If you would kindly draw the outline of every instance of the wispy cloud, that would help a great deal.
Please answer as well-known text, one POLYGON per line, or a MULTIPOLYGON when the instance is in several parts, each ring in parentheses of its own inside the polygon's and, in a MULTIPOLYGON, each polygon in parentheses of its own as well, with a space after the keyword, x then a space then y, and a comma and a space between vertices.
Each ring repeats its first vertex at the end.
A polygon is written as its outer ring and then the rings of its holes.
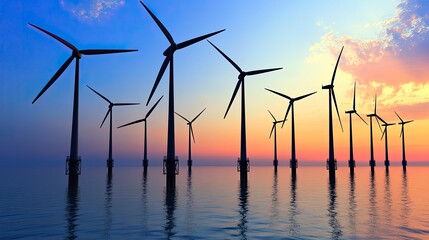
POLYGON ((314 44, 311 48, 312 55, 317 55, 327 51, 336 57, 340 48, 344 45, 345 49, 341 64, 341 70, 351 74, 364 90, 364 94, 369 99, 375 94, 379 95, 379 99, 385 107, 390 108, 394 106, 400 108, 425 105, 429 100, 429 68, 427 64, 429 60, 429 2, 422 0, 405 0, 397 6, 397 12, 394 17, 383 22, 383 29, 376 39, 364 40, 347 36, 339 36, 332 31, 325 34, 318 43, 314 44))
POLYGON ((63 8, 71 13, 80 20, 92 22, 90 21, 101 21, 109 17, 115 9, 119 8, 125 4, 125 0, 90 0, 78 1, 76 4, 74 1, 66 0, 60 0, 60 3, 63 8))

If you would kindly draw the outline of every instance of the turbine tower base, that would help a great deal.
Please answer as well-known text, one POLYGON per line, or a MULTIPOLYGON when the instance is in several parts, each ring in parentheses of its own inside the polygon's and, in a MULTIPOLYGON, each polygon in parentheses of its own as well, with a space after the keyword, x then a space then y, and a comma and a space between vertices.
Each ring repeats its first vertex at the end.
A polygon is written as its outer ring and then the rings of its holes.
POLYGON ((187 163, 188 167, 191 168, 193 163, 193 161, 192 160, 188 160, 187 163))
POLYGON ((390 161, 389 160, 385 160, 384 164, 387 168, 388 167, 390 166, 390 161))
POLYGON ((241 160, 239 157, 237 160, 237 172, 250 172, 250 163, 249 158, 246 158, 246 161, 241 161, 241 160))
POLYGON ((75 176, 77 176, 81 174, 81 157, 79 156, 77 160, 75 158, 74 160, 67 156, 66 163, 66 175, 75 176))
POLYGON ((149 167, 148 166, 148 159, 143 159, 142 162, 142 166, 145 168, 149 167))
POLYGON ((298 163, 297 159, 293 160, 292 158, 290 161, 290 168, 294 169, 298 168, 298 163))
POLYGON ((328 158, 326 161, 326 169, 331 171, 332 169, 333 171, 337 170, 337 160, 335 159, 331 162, 328 158))
POLYGON ((163 164, 163 174, 166 175, 179 175, 179 163, 178 156, 176 156, 174 160, 168 160, 166 155, 165 157, 164 155, 163 164))
POLYGON ((356 163, 355 160, 349 160, 348 165, 351 169, 352 168, 356 167, 356 163))
POLYGON ((276 169, 278 166, 278 160, 276 159, 274 160, 273 161, 273 165, 276 169))
POLYGON ((109 169, 113 168, 114 164, 114 160, 112 159, 107 159, 106 161, 106 165, 109 169))

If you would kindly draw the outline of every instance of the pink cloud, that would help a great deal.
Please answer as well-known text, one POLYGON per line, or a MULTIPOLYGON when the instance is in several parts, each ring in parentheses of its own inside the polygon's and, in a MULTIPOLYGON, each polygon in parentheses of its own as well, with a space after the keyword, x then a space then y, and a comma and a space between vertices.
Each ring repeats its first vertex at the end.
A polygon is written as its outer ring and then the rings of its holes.
POLYGON ((367 89, 364 93, 368 99, 375 94, 380 96, 379 100, 389 109, 395 107, 404 108, 408 106, 426 106, 429 101, 429 68, 427 64, 429 60, 429 2, 421 0, 405 0, 397 6, 397 15, 383 23, 383 29, 379 38, 370 40, 363 40, 345 36, 337 36, 331 32, 324 35, 321 40, 314 48, 323 48, 328 50, 335 58, 341 45, 345 47, 340 69, 351 74, 363 89, 367 89))

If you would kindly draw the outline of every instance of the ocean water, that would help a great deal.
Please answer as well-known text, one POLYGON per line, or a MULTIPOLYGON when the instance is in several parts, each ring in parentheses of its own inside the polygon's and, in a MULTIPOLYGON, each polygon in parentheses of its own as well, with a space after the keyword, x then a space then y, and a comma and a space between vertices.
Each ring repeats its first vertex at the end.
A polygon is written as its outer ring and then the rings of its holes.
POLYGON ((322 167, 298 167, 296 182, 292 180, 289 167, 280 167, 277 173, 270 167, 251 167, 247 187, 241 187, 236 167, 196 167, 190 175, 183 166, 174 189, 166 191, 165 178, 160 167, 151 167, 145 176, 141 168, 115 168, 110 176, 105 168, 83 168, 78 187, 69 189, 64 169, 0 169, 0 239, 375 239, 429 239, 429 167, 409 167, 405 175, 400 167, 391 167, 388 175, 382 166, 376 168, 375 175, 371 176, 369 167, 358 167, 352 178, 347 167, 338 168, 335 185, 329 183, 327 170, 322 167))

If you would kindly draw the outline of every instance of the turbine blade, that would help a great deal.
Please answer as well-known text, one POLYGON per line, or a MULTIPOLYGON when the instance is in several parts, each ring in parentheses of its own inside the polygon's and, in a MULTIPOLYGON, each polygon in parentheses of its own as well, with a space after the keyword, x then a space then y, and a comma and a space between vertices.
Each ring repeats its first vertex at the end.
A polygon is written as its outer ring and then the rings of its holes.
POLYGON ((191 119, 191 123, 195 121, 206 109, 205 107, 192 121, 191 119))
POLYGON ((356 81, 354 84, 354 88, 353 103, 353 110, 356 111, 355 104, 356 90, 356 81))
POLYGON ((141 103, 114 103, 111 105, 116 106, 125 106, 134 105, 138 105, 141 103))
POLYGON ((402 124, 405 124, 413 122, 415 120, 408 120, 410 121, 406 121, 402 124))
POLYGON ((241 73, 243 72, 239 66, 233 61, 224 53, 212 43, 208 40, 207 40, 221 55, 241 73))
POLYGON ((380 124, 377 116, 375 116, 375 118, 377 122, 380 129, 380 131, 382 131, 381 126, 380 124))
POLYGON ((382 140, 385 134, 387 126, 386 126, 383 132, 380 140, 382 140))
POLYGON ((284 120, 283 118, 282 129, 283 127, 289 112, 293 103, 291 102, 290 102, 286 112, 285 115, 284 120))
POLYGON ((101 94, 92 88, 90 86, 86 85, 87 87, 102 98, 106 101, 111 104, 113 104, 111 101, 101 94))
POLYGON ((402 118, 398 115, 396 111, 395 112, 395 113, 398 117, 402 123, 404 122, 402 118))
POLYGON ((190 129, 192 137, 192 138, 195 144, 195 139, 193 130, 192 125, 190 122, 190 129))
POLYGON ((333 91, 332 92, 332 96, 334 101, 334 103, 336 110, 339 120, 342 131, 344 132, 340 116, 336 100, 334 89, 333 88, 329 90, 333 91))
POLYGON ((180 113, 175 112, 176 114, 182 118, 187 122, 190 123, 190 121, 186 119, 186 118, 179 114, 180 113))
POLYGON ((229 103, 228 107, 224 116, 225 119, 231 106, 233 101, 234 101, 236 95, 240 87, 241 83, 243 80, 240 79, 237 83, 235 88, 231 99, 229 103))
POLYGON ((354 113, 367 125, 368 125, 366 121, 356 112, 354 113))
POLYGON ((248 76, 260 74, 264 73, 278 70, 283 69, 281 68, 270 68, 272 69, 267 69, 257 70, 246 72, 247 77, 248 76))
POLYGON ((118 127, 116 128, 120 128, 131 125, 145 121, 146 121, 146 118, 142 119, 141 119, 125 124, 118 127))
POLYGON ((68 58, 54 75, 41 91, 36 97, 33 101, 32 104, 34 104, 39 97, 52 85, 65 70, 70 64, 74 57, 73 55, 68 58))
POLYGON ((146 107, 149 103, 160 81, 167 67, 167 66, 172 58, 172 54, 169 54, 165 59, 161 67, 154 84, 148 99, 146 105, 146 107))
POLYGON ((318 92, 312 92, 312 93, 301 96, 294 99, 296 101, 300 100, 314 94, 318 92))
POLYGON ((112 107, 111 109, 110 107, 106 114, 100 126, 100 129, 102 127, 106 119, 111 112, 112 111, 112 107))
POLYGON ((344 46, 343 46, 340 52, 339 56, 337 60, 333 74, 331 82, 331 85, 335 84, 334 83, 336 73, 339 62, 340 59, 343 51, 344 46))
POLYGON ((177 47, 177 49, 181 49, 189 46, 203 40, 219 33, 225 31, 225 29, 221 30, 214 32, 198 37, 188 40, 178 44, 177 47))
POLYGON ((386 124, 388 123, 379 116, 377 114, 376 117, 377 118, 385 124, 386 124))
POLYGON ((377 97, 375 94, 375 101, 374 114, 376 114, 377 101, 377 97))
POLYGON ((170 43, 172 45, 176 44, 175 43, 172 37, 168 31, 165 27, 159 20, 149 9, 141 0, 140 2, 150 15, 164 34, 170 43))
POLYGON ((274 124, 273 124, 269 137, 270 139, 271 137, 273 132, 276 125, 274 124))
POLYGON ((294 100, 292 98, 286 95, 270 89, 266 88, 265 87, 266 90, 278 95, 288 99, 290 100, 294 100))
POLYGON ((121 53, 130 52, 134 52, 139 50, 126 50, 108 49, 90 49, 86 50, 82 50, 78 52, 85 55, 91 55, 108 54, 121 53))
POLYGON ((78 51, 78 49, 73 45, 67 41, 54 34, 49 32, 49 31, 43 29, 31 23, 28 23, 28 24, 37 29, 45 33, 62 43, 68 47, 72 50, 74 51, 78 51))
POLYGON ((147 113, 145 117, 145 119, 148 118, 151 113, 155 108, 159 102, 160 102, 163 97, 162 95, 158 100, 147 113))
POLYGON ((276 121, 277 121, 273 114, 269 111, 271 110, 268 110, 269 114, 271 115, 275 122, 276 121))

